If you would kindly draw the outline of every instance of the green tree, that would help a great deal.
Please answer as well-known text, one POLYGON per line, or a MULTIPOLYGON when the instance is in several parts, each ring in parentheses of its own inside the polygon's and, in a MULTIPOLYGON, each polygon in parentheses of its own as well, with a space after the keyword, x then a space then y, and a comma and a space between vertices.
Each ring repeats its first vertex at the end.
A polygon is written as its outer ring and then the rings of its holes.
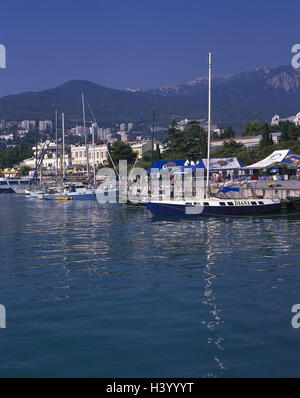
POLYGON ((261 133, 262 137, 260 141, 260 146, 262 147, 266 147, 272 145, 273 145, 273 141, 271 137, 270 136, 270 130, 269 125, 268 123, 264 123, 262 126, 261 133))
POLYGON ((221 138, 233 138, 235 137, 235 133, 231 126, 228 126, 225 130, 223 134, 223 137, 221 138))
POLYGON ((24 166, 26 165, 22 166, 21 166, 19 171, 19 175, 22 176, 28 176, 30 171, 33 170, 28 166, 24 166))
POLYGON ((165 159, 183 159, 196 160, 207 157, 207 134, 205 130, 201 127, 200 127, 198 122, 192 120, 182 132, 176 127, 176 123, 171 124, 169 129, 167 132, 168 135, 165 142, 167 148, 165 152, 164 150, 163 157, 165 159))
MULTIPOLYGON (((117 168, 119 160, 127 160, 128 164, 133 164, 137 156, 137 155, 132 149, 130 145, 124 142, 120 141, 117 141, 112 144, 108 144, 108 150, 114 163, 117 168)), ((110 157, 109 160, 109 167, 113 167, 110 157)))
POLYGON ((250 136, 262 134, 261 133, 262 126, 259 120, 255 120, 255 121, 249 123, 244 127, 243 136, 250 136))

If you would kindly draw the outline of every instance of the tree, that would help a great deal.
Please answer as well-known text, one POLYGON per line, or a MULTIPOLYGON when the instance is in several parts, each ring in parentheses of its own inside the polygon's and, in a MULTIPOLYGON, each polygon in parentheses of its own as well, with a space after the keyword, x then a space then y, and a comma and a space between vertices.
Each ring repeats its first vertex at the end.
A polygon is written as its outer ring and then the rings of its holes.
POLYGON ((194 161, 203 158, 207 157, 207 133, 203 128, 199 126, 199 123, 195 121, 191 121, 183 131, 180 131, 176 126, 176 122, 171 124, 169 129, 167 132, 168 135, 165 142, 167 148, 165 152, 164 150, 163 157, 165 159, 173 159, 186 158, 194 161))
POLYGON ((270 138, 270 133, 269 124, 267 123, 265 123, 262 125, 262 129, 261 133, 262 137, 260 141, 260 146, 262 147, 266 147, 272 145, 273 145, 273 141, 271 137, 270 138))
POLYGON ((22 166, 21 166, 19 171, 19 175, 22 176, 28 176, 30 171, 33 170, 28 166, 24 166, 26 165, 22 166))
POLYGON ((235 133, 231 126, 228 126, 227 129, 226 128, 223 134, 223 137, 221 138, 233 138, 235 137, 235 133))
POLYGON ((262 134, 261 133, 262 126, 259 120, 255 120, 255 121, 249 123, 244 127, 243 136, 249 136, 262 134))
MULTIPOLYGON (((120 141, 117 141, 112 144, 108 144, 108 150, 114 163, 117 168, 119 160, 127 160, 128 164, 133 164, 137 156, 137 155, 132 149, 130 145, 124 142, 120 141)), ((113 167, 110 157, 109 160, 109 167, 113 167)))

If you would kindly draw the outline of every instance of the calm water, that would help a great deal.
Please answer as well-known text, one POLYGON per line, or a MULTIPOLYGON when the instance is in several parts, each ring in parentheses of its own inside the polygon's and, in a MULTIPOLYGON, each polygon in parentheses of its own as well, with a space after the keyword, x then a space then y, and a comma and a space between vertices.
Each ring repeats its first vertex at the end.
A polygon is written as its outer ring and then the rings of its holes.
POLYGON ((125 209, 115 206, 110 207, 91 202, 51 202, 3 194, 0 197, 0 238, 1 256, 0 303, 7 307, 7 329, 0 329, 0 377, 6 377, 181 377, 300 377, 300 329, 291 328, 291 305, 300 302, 300 216, 297 212, 263 217, 206 218, 197 220, 155 219, 144 209, 125 209))

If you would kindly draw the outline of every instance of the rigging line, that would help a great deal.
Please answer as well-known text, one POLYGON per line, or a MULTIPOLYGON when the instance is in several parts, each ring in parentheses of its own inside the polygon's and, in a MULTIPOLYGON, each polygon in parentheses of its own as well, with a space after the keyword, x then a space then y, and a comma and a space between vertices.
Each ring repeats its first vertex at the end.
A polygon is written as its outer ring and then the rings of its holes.
MULTIPOLYGON (((92 116, 95 124, 96 124, 98 128, 99 127, 98 123, 95 118, 94 114, 92 110, 88 100, 86 96, 86 101, 87 103, 92 116)), ((114 169, 118 177, 119 177, 119 174, 117 170, 113 160, 111 156, 110 151, 108 150, 108 154, 111 161, 114 169)), ((105 138, 104 140, 105 144, 106 142, 107 148, 108 149, 108 142, 105 138)))
MULTIPOLYGON (((138 160, 138 155, 137 157, 132 168, 130 172, 130 174, 128 178, 129 179, 130 179, 134 168, 135 168, 136 164, 138 160)), ((148 131, 146 131, 142 137, 142 141, 143 141, 148 133, 148 131)))

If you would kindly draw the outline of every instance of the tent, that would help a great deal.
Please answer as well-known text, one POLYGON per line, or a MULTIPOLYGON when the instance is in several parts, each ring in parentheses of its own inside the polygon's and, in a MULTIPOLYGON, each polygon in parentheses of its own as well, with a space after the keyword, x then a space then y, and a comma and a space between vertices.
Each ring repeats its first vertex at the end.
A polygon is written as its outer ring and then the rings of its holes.
MULTIPOLYGON (((236 157, 231 157, 233 158, 211 158, 210 161, 210 171, 233 170, 243 168, 245 165, 239 161, 236 157)), ((207 165, 207 159, 203 159, 203 162, 206 168, 207 165)))
MULTIPOLYGON (((151 168, 146 171, 150 173, 152 168, 159 169, 160 172, 166 171, 173 172, 183 172, 188 169, 192 169, 194 173, 198 168, 202 168, 206 169, 207 159, 202 159, 196 163, 192 161, 191 162, 182 160, 162 161, 155 161, 151 168)), ((229 170, 242 169, 245 165, 239 161, 235 156, 231 158, 210 158, 210 172, 216 171, 229 170)))
POLYGON ((146 171, 150 174, 152 169, 157 169, 161 172, 176 172, 181 171, 182 168, 186 162, 184 161, 186 160, 175 160, 169 161, 171 160, 168 160, 164 161, 155 161, 153 165, 146 171))
POLYGON ((300 156, 296 154, 292 151, 288 149, 286 150, 277 150, 275 151, 270 155, 264 159, 258 162, 248 166, 244 167, 244 169, 260 169, 277 167, 279 163, 282 163, 288 165, 288 164, 292 164, 300 160, 300 156))

